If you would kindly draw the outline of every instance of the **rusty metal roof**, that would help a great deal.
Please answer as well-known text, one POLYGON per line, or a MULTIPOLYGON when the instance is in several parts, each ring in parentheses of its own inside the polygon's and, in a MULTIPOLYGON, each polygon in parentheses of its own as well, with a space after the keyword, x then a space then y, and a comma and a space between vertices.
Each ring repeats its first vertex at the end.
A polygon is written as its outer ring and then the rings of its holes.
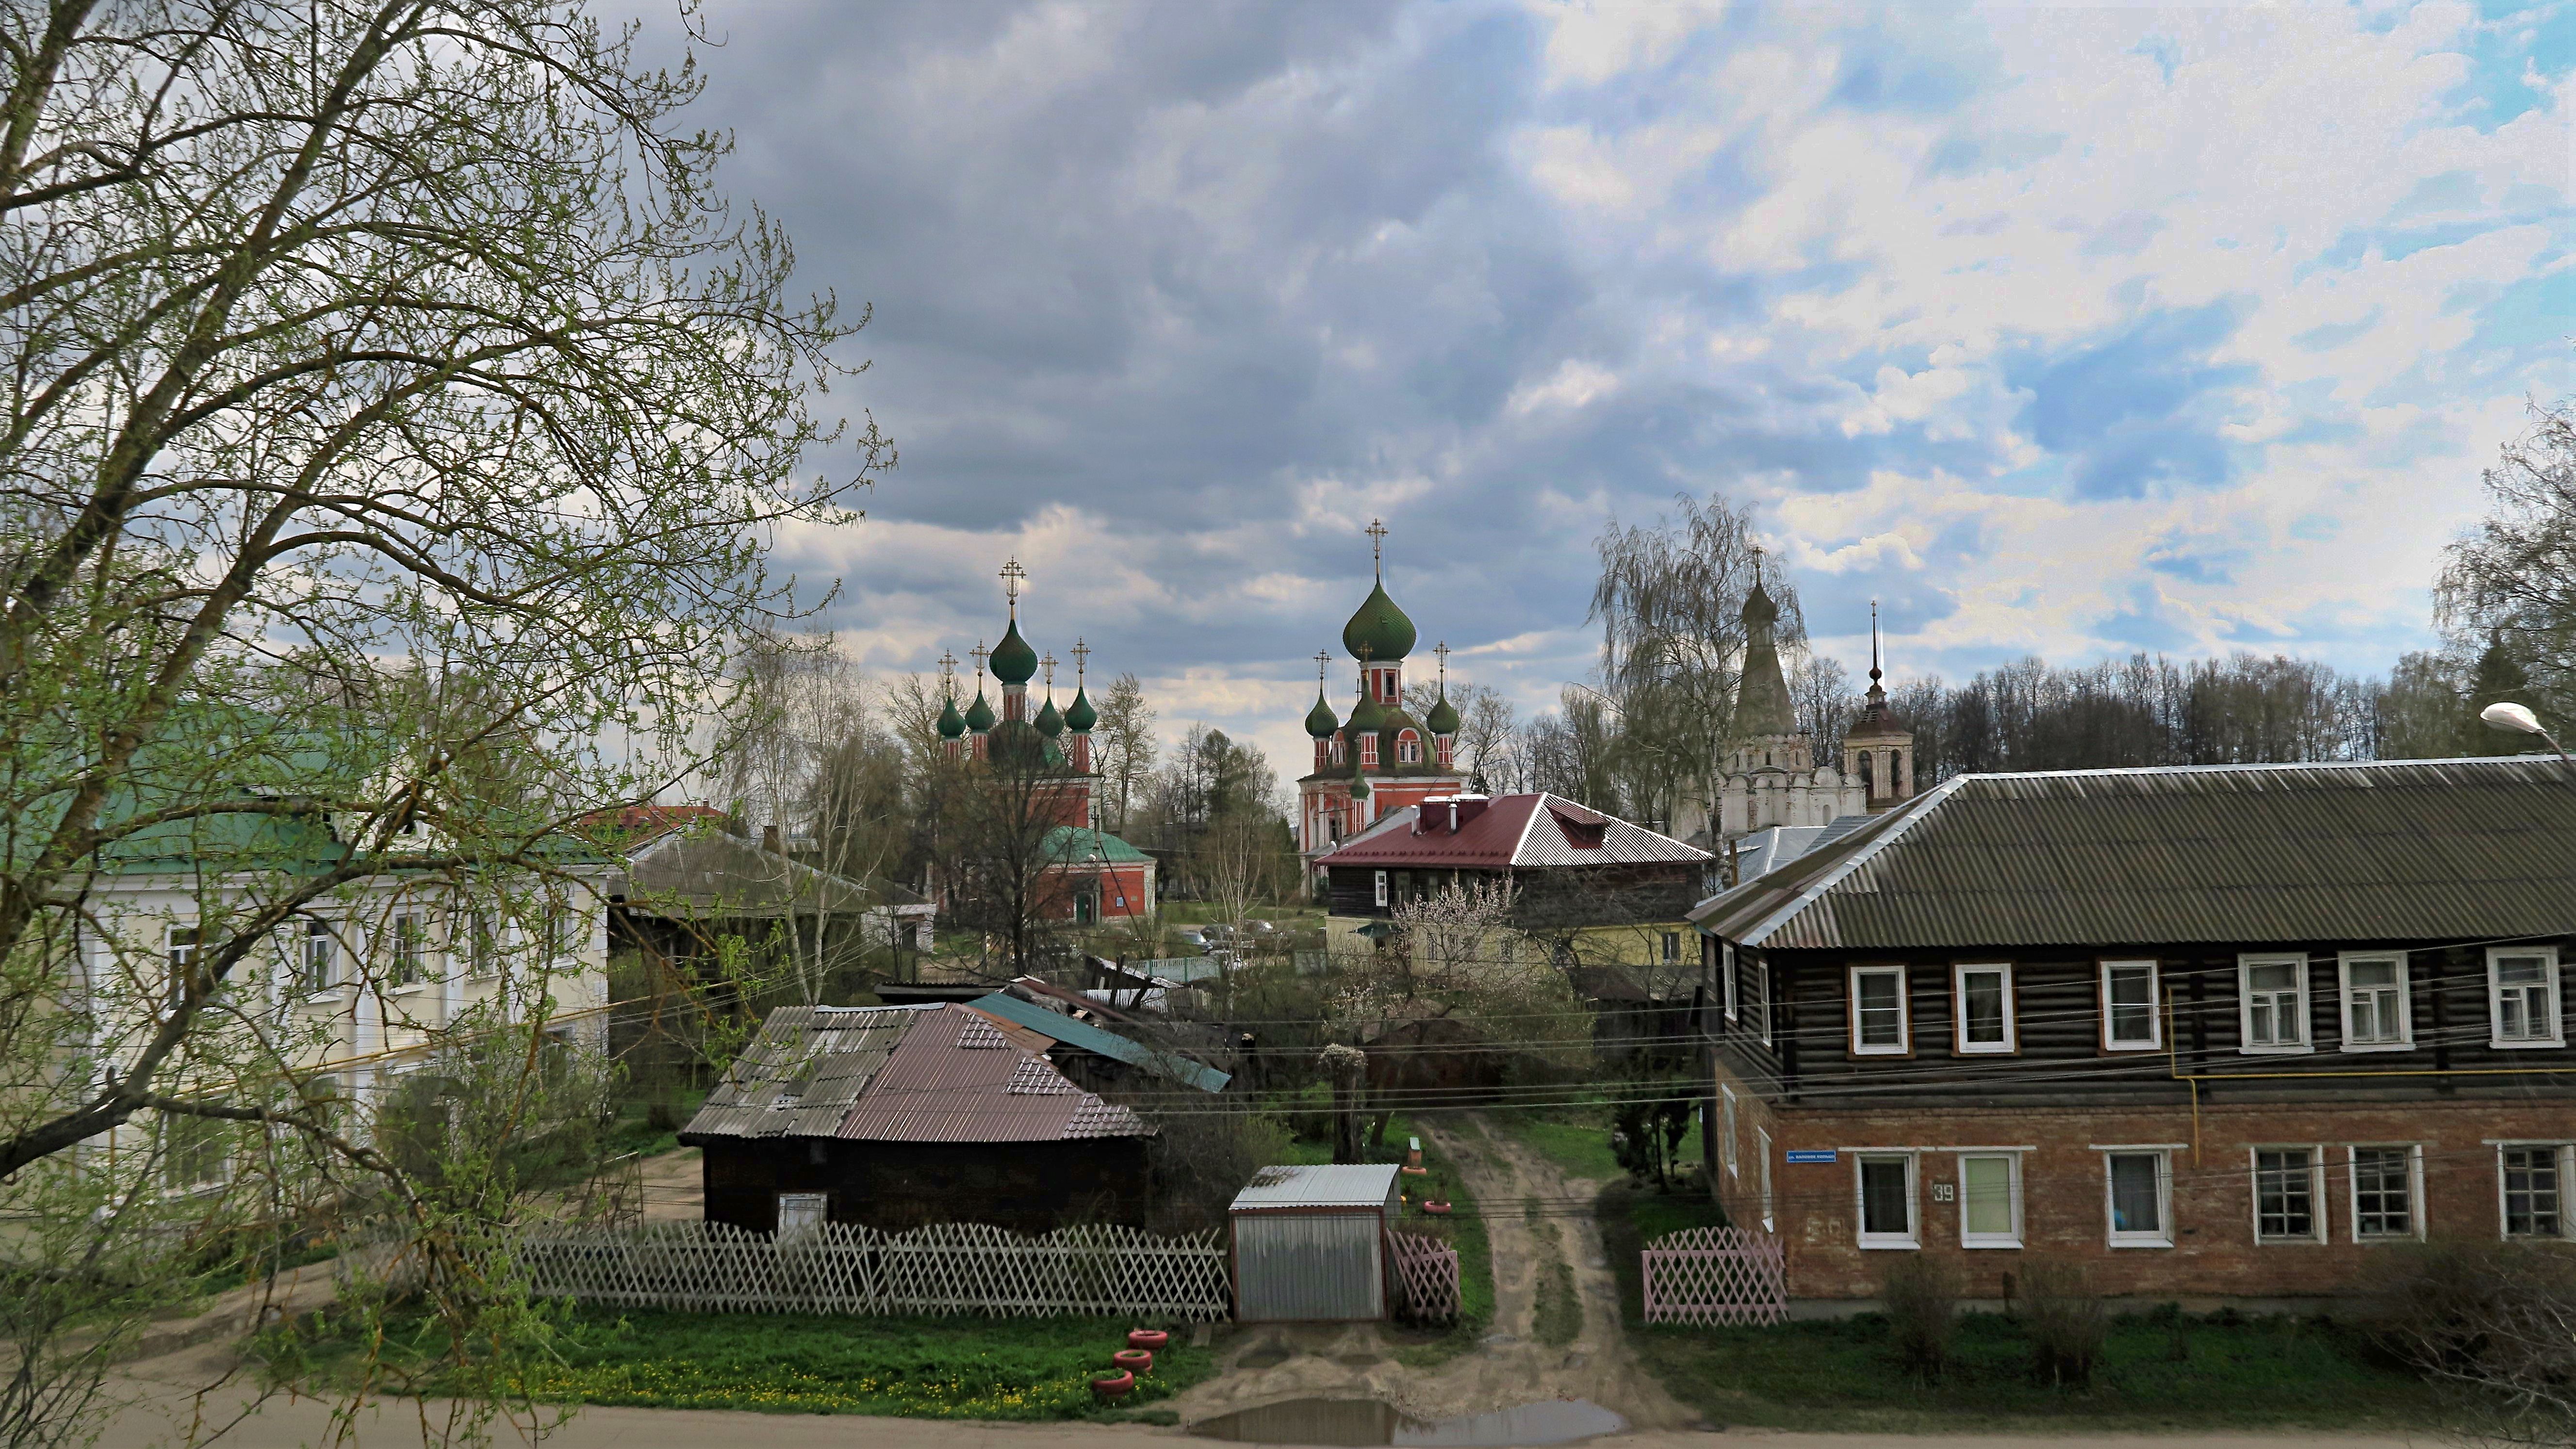
POLYGON ((1690 915, 1705 931, 1742 944, 1799 949, 2287 942, 2481 940, 2576 933, 2576 770, 2551 757, 2079 771, 1959 776, 1846 836, 1702 903, 1690 915))
POLYGON ((778 1008, 682 1132, 682 1139, 820 1137, 854 1140, 993 1143, 1152 1134, 1152 1128, 1129 1109, 1082 1091, 1041 1056, 1020 1049, 988 1017, 953 1004, 883 1008, 778 1008))

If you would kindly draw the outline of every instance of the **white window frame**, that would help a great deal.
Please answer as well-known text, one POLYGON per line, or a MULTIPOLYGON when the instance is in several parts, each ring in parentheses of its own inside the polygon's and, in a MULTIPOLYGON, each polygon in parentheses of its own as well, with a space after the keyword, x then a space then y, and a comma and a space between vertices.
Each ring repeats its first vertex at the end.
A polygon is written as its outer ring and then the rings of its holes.
POLYGON ((334 993, 343 985, 339 970, 340 954, 337 928, 321 917, 301 917, 305 925, 296 939, 295 976, 302 995, 315 996, 334 993))
POLYGON ((2338 954, 2339 1023, 2340 1050, 2347 1053, 2406 1051, 2414 1048, 2411 1012, 2411 965, 2408 951, 2345 951, 2338 954), (2357 1042, 2352 1035, 2354 992, 2351 970, 2355 964, 2386 961, 2396 964, 2397 1036, 2393 1042, 2357 1042))
POLYGON ((2161 1144, 2112 1145, 2096 1145, 2094 1150, 2101 1154, 2104 1172, 2104 1222, 2107 1245, 2112 1248, 2172 1249, 2176 1241, 2172 1201, 2172 1147, 2161 1144), (2117 1228, 2115 1187, 2112 1166, 2114 1157, 2142 1157, 2154 1159, 2159 1229, 2151 1232, 2117 1228))
POLYGON ((2024 1246, 2024 1220, 2022 1152, 1962 1151, 1956 1154, 1957 1205, 1961 1246, 1966 1249, 2018 1249, 2024 1246), (1966 1164, 1970 1159, 1997 1159, 2007 1162, 2011 1225, 2010 1232, 2003 1234, 1975 1233, 1968 1230, 1969 1210, 1966 1164))
POLYGON ((2097 968, 2097 991, 2101 1025, 2100 1046, 2106 1052, 2143 1052, 2164 1050, 2160 961, 2152 959, 2105 960, 2099 962, 2097 968), (2148 1017, 2149 1037, 2142 1042, 2116 1040, 2113 1033, 2114 1016, 2111 989, 2112 972, 2117 968, 2142 967, 2146 969, 2149 987, 2148 1017))
POLYGON ((2576 1241, 2576 1212, 2571 1212, 2571 1184, 2576 1182, 2576 1143, 2538 1139, 2524 1140, 2496 1140, 2489 1144, 2495 1148, 2495 1174, 2498 1235, 2500 1241, 2552 1241, 2535 1235, 2510 1235, 2507 1230, 2509 1223, 2503 1155, 2509 1149, 2525 1150, 2546 1149, 2554 1151, 2557 1170, 2559 1203, 2558 1212, 2560 1230, 2557 1241, 2576 1241))
POLYGON ((1389 905, 1390 875, 1388 871, 1382 869, 1374 871, 1374 904, 1381 909, 1389 905))
POLYGON ((772 1237, 783 1237, 791 1232, 804 1233, 818 1232, 829 1220, 829 1194, 824 1192, 783 1192, 777 1194, 776 1213, 777 1220, 772 1237), (810 1208, 813 1214, 812 1220, 791 1226, 788 1220, 789 1206, 792 1200, 800 1210, 810 1208))
POLYGON ((1904 964, 1854 965, 1847 968, 1847 1024, 1851 1054, 1857 1056, 1903 1056, 1911 1054, 1913 1047, 1911 1031, 1909 970, 1904 964), (1897 1017, 1898 1041, 1891 1045, 1865 1045, 1863 1039, 1860 984, 1863 977, 1893 975, 1897 985, 1897 1017))
POLYGON ((1953 980, 1954 1053, 1962 1055, 2011 1055, 2018 1051, 2017 1018, 2013 965, 2005 962, 1954 963, 1953 980), (2001 1043, 1972 1043, 1967 1037, 1968 1015, 1965 983, 1970 973, 1994 973, 2001 977, 2002 1019, 2003 1037, 2001 1043))
POLYGON ((1922 1210, 1918 1152, 1911 1150, 1872 1150, 1853 1153, 1855 1200, 1855 1234, 1858 1247, 1865 1250, 1918 1250, 1921 1246, 1922 1210), (1907 1228, 1903 1234, 1873 1233, 1866 1228, 1865 1163, 1897 1161, 1903 1164, 1907 1228))
POLYGON ((2346 1145, 2347 1204, 2350 1240, 2357 1244, 2381 1243, 2414 1240, 2419 1241, 2426 1239, 2426 1200, 2422 1145, 2418 1143, 2359 1143, 2346 1145), (2365 1150, 2380 1151, 2403 1151, 2406 1155, 2409 1233, 2362 1235, 2358 1175, 2358 1153, 2365 1150))
POLYGON ((1756 963, 1757 979, 1760 988, 1761 1008, 1756 1018, 1757 1036, 1762 1046, 1771 1047, 1775 1044, 1772 1003, 1773 989, 1772 972, 1766 957, 1756 963))
POLYGON ((1736 1108, 1737 1102, 1736 1093, 1731 1086, 1720 1084, 1721 1104, 1721 1140, 1724 1163, 1729 1176, 1740 1178, 1736 1108))
POLYGON ((1420 738, 1410 729, 1399 732, 1397 740, 1397 764, 1420 764, 1420 738))
POLYGON ((2491 1048, 2502 1050, 2562 1049, 2566 1046, 2564 968, 2555 945, 2542 946, 2490 947, 2487 951, 2487 980, 2491 1022, 2491 1048), (2543 977, 2549 1005, 2549 1035, 2508 1039, 2503 1033, 2503 994, 2499 971, 2501 958, 2512 956, 2537 956, 2543 959, 2543 977))
POLYGON ((1739 1019, 1735 948, 1734 943, 1720 940, 1721 981, 1721 1003, 1724 1020, 1735 1023, 1739 1019))
POLYGON ((2240 955, 2238 965, 2238 1000, 2240 1020, 2240 1055, 2297 1055, 2314 1054, 2312 984, 2308 960, 2304 953, 2249 953, 2240 955), (2254 1044, 2251 970, 2266 965, 2292 965, 2294 970, 2298 1040, 2294 1043, 2254 1044))
POLYGON ((2303 1143, 2264 1143, 2248 1146, 2249 1198, 2254 1243, 2259 1246, 2282 1246, 2328 1243, 2330 1239, 2327 1185, 2324 1179, 2325 1150, 2321 1144, 2303 1143), (2268 1235, 2262 1229, 2260 1154, 2267 1152, 2303 1151, 2311 1155, 2308 1171, 2312 1218, 2311 1231, 2303 1235, 2268 1235))
POLYGON ((1766 1233, 1776 1232, 1772 1161, 1773 1155, 1771 1138, 1766 1128, 1756 1127, 1755 1134, 1757 1139, 1761 1224, 1766 1233))

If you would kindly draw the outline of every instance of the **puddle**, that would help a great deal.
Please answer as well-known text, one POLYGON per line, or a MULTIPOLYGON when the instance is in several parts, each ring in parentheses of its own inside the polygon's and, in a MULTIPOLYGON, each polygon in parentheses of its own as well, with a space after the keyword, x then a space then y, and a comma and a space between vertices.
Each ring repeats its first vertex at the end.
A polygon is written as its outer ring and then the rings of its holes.
POLYGON ((1473 1449, 1564 1444, 1627 1429, 1625 1418, 1586 1400, 1547 1400, 1497 1412, 1438 1421, 1414 1420, 1377 1400, 1300 1399, 1235 1412, 1199 1422, 1189 1430, 1195 1435, 1238 1442, 1308 1446, 1456 1446, 1473 1449))

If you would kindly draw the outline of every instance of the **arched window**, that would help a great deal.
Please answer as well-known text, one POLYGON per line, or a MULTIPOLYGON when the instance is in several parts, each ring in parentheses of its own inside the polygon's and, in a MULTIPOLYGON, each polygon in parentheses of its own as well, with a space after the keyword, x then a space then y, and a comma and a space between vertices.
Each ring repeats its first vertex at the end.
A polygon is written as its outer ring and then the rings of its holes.
POLYGON ((1397 744, 1397 754, 1398 762, 1404 764, 1418 764, 1421 758, 1419 736, 1410 729, 1399 732, 1397 744))

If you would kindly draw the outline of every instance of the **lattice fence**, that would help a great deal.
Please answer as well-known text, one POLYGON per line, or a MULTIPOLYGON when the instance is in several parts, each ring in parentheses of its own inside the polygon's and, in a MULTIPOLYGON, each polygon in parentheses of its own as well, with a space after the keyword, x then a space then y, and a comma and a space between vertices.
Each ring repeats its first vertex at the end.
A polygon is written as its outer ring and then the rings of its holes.
POLYGON ((1411 1321, 1429 1323, 1454 1322, 1460 1311, 1461 1300, 1459 1255, 1456 1250, 1439 1240, 1421 1235, 1392 1231, 1388 1235, 1390 1264, 1396 1280, 1399 1315, 1411 1321))
POLYGON ((1032 1238, 982 1224, 937 1224, 895 1235, 841 1223, 775 1238, 721 1224, 661 1223, 630 1230, 592 1229, 545 1230, 522 1239, 521 1258, 535 1294, 623 1306, 723 1312, 901 1313, 1026 1316, 1085 1314, 1216 1320, 1231 1310, 1226 1254, 1215 1231, 1176 1240, 1117 1225, 1077 1225, 1032 1238))
POLYGON ((1645 1317, 1648 1323, 1668 1322, 1704 1325, 1758 1325, 1782 1322, 1786 1316, 1785 1253, 1778 1241, 1743 1228, 1702 1226, 1655 1239, 1642 1251, 1645 1317))

